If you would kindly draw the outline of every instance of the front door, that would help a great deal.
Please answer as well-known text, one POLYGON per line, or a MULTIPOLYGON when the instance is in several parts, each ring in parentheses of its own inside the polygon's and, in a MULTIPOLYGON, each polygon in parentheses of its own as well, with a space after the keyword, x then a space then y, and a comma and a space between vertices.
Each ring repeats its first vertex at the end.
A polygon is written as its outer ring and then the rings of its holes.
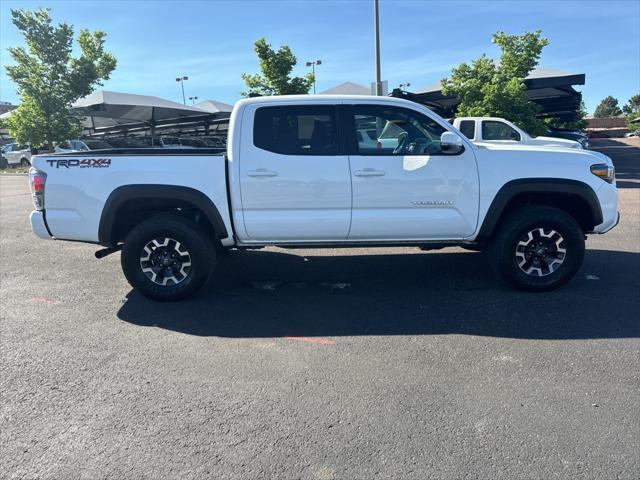
POLYGON ((425 114, 409 108, 385 105, 355 104, 352 108, 358 152, 349 157, 352 176, 353 200, 352 220, 349 238, 356 240, 446 240, 462 239, 476 230, 479 198, 479 182, 475 156, 471 147, 465 141, 463 149, 441 148, 440 135, 447 130, 440 124, 425 114), (375 141, 371 141, 371 131, 375 141))
POLYGON ((336 121, 336 107, 332 105, 297 105, 260 106, 248 108, 243 119, 243 128, 247 123, 254 128, 243 129, 240 165, 240 185, 246 241, 303 241, 316 242, 345 239, 348 233, 351 213, 351 183, 348 155, 339 155, 339 145, 336 121))

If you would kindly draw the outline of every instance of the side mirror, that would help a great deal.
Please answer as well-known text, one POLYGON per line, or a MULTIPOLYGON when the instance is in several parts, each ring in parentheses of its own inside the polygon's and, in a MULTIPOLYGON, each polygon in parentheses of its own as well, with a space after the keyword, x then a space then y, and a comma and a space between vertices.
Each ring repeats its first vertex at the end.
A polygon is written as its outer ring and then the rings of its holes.
POLYGON ((463 141, 459 136, 452 132, 447 131, 441 134, 440 142, 442 151, 448 153, 458 153, 463 150, 463 141))

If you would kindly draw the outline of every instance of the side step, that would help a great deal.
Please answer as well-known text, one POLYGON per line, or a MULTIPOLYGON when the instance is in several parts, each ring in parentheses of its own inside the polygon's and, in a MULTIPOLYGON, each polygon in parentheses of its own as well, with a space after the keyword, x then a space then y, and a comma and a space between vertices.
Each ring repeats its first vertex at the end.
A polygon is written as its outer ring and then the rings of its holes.
POLYGON ((122 248, 122 244, 119 244, 118 246, 112 247, 102 249, 95 252, 95 256, 98 260, 123 249, 122 248))

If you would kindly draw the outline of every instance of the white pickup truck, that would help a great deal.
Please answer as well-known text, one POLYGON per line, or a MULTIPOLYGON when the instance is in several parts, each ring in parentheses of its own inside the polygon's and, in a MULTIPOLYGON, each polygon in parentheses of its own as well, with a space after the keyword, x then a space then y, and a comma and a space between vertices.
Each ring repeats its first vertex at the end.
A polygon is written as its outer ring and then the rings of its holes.
POLYGON ((546 147, 560 147, 582 149, 583 145, 576 141, 561 138, 541 136, 533 137, 523 130, 511 122, 503 118, 493 117, 460 117, 453 120, 453 125, 465 135, 465 137, 477 144, 520 145, 546 147))
POLYGON ((121 266, 130 284, 146 296, 159 300, 176 300, 194 294, 208 278, 220 249, 263 247, 414 246, 429 249, 456 246, 486 250, 498 273, 517 288, 534 291, 552 290, 572 278, 582 263, 587 233, 605 233, 619 222, 613 162, 601 153, 574 149, 478 147, 443 119, 418 103, 387 97, 341 96, 283 96, 246 99, 237 103, 230 118, 228 150, 108 150, 34 157, 30 180, 35 208, 30 218, 33 231, 41 238, 89 242, 107 247, 95 253, 98 258, 121 249, 121 266), (386 142, 368 142, 355 133, 374 129, 386 142))

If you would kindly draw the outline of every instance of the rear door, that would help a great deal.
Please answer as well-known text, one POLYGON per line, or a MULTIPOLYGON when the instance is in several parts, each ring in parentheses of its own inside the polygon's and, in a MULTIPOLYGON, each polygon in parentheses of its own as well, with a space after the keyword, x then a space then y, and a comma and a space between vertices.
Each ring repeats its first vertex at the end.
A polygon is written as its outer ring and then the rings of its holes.
POLYGON ((464 147, 453 150, 440 145, 440 135, 447 130, 439 123, 425 114, 412 109, 398 106, 365 103, 352 105, 352 121, 356 131, 375 129, 378 137, 374 147, 365 142, 358 142, 350 161, 352 173, 353 201, 352 221, 349 238, 356 240, 430 240, 461 239, 476 231, 479 199, 479 182, 475 156, 472 148, 463 141, 464 147))
POLYGON ((345 239, 348 234, 351 212, 351 183, 348 156, 340 153, 337 125, 336 106, 326 104, 254 105, 247 107, 243 120, 239 174, 243 216, 247 241, 321 241, 345 239))
POLYGON ((20 163, 20 156, 21 154, 19 145, 14 143, 9 145, 5 154, 4 154, 9 164, 16 164, 20 163))

